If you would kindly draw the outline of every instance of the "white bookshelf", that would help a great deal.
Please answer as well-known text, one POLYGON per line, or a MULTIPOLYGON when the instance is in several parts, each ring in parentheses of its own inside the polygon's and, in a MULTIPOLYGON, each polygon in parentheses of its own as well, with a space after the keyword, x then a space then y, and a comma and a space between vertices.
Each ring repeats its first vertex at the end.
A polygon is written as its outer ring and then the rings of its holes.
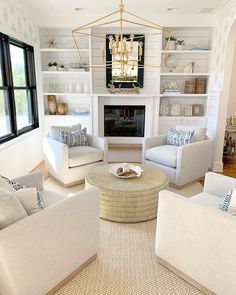
POLYGON ((181 94, 161 94, 160 97, 168 97, 172 98, 170 97, 185 98, 190 98, 188 97, 197 98, 207 98, 208 96, 208 94, 185 94, 179 93, 181 94))
POLYGON ((208 76, 211 74, 209 73, 187 73, 171 72, 163 72, 159 75, 164 76, 177 76, 188 77, 203 76, 208 76))
POLYGON ((207 54, 211 54, 212 52, 212 50, 162 50, 162 53, 169 54, 204 54, 202 55, 207 54))

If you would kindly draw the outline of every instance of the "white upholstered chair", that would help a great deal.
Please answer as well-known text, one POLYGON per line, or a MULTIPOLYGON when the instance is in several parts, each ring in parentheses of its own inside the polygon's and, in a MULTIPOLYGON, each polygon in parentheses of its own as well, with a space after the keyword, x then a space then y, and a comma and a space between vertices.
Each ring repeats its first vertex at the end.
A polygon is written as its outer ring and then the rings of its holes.
POLYGON ((206 174, 204 189, 202 193, 190 198, 186 198, 168 190, 164 190, 159 193, 156 236, 156 247, 155 251, 158 258, 159 262, 179 275, 201 290, 206 294, 229 295, 235 295, 236 285, 236 257, 235 253, 236 231, 236 217, 226 212, 220 212, 218 209, 221 201, 231 189, 236 187, 236 179, 210 172, 206 174))
MULTIPOLYGON (((182 186, 192 182, 204 176, 208 169, 212 151, 212 141, 207 138, 206 136, 199 141, 195 141, 192 143, 186 145, 180 146, 167 145, 167 135, 161 135, 143 139, 143 149, 142 160, 144 164, 150 165, 155 167, 161 170, 166 173, 169 177, 170 183, 177 186, 182 186)), ((185 130, 194 128, 199 129, 203 129, 198 127, 180 126, 176 126, 176 129, 180 129, 185 130)))
POLYGON ((52 130, 51 133, 44 137, 43 142, 43 147, 45 160, 47 171, 52 177, 56 179, 65 186, 70 186, 83 181, 88 173, 94 168, 107 163, 108 150, 108 146, 107 139, 100 137, 96 136, 88 135, 88 146, 81 146, 69 147, 55 139, 54 140, 55 136, 52 136, 52 130))
POLYGON ((72 197, 67 197, 56 193, 43 190, 43 175, 40 173, 33 173, 15 180, 19 183, 36 187, 42 192, 42 197, 46 208, 38 213, 28 216, 5 228, 0 231, 0 295, 26 295, 26 294, 39 295, 46 294, 71 274, 77 270, 81 269, 87 263, 95 259, 99 246, 99 192, 96 188, 92 188, 79 192, 72 197))

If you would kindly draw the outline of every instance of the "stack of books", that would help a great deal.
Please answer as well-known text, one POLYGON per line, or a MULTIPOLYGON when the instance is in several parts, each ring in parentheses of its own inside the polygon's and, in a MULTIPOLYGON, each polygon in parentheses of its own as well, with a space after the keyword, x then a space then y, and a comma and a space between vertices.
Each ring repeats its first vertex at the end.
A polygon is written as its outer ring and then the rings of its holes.
POLYGON ((175 89, 165 89, 163 93, 165 95, 176 95, 180 94, 180 91, 176 88, 177 89, 173 88, 175 89))

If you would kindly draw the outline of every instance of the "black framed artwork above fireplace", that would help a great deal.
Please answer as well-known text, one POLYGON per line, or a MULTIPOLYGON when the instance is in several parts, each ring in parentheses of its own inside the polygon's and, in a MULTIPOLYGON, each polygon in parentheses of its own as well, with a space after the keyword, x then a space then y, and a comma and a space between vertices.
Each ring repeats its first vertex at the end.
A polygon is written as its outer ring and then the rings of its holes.
POLYGON ((104 105, 104 136, 115 137, 144 137, 145 133, 145 106, 143 105, 104 105))

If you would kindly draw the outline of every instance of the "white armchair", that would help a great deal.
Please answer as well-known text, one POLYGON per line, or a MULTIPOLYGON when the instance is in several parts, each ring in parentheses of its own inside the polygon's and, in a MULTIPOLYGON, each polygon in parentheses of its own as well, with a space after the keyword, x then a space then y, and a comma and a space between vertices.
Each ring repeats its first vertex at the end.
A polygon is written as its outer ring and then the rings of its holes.
MULTIPOLYGON (((78 193, 72 197, 68 197, 47 191, 42 192, 46 209, 24 218, 0 231, 0 295, 23 295, 30 294, 39 295, 46 294, 57 286, 68 277, 77 270, 79 270, 95 258, 99 245, 99 191, 95 188, 91 188, 78 193)), ((36 187, 41 190, 43 189, 43 176, 39 173, 35 173, 16 179, 19 183, 36 187)))
POLYGON ((108 147, 107 139, 95 136, 88 135, 88 146, 82 146, 70 147, 54 139, 50 135, 46 135, 43 140, 43 147, 47 171, 51 176, 55 178, 65 186, 69 186, 83 181, 88 173, 92 169, 96 167, 107 163, 108 147))
POLYGON ((171 184, 178 186, 182 186, 192 182, 204 176, 208 169, 211 156, 212 148, 212 141, 208 139, 181 146, 174 146, 166 144, 167 140, 167 135, 161 135, 143 139, 143 149, 142 160, 144 164, 150 165, 155 167, 161 170, 166 173, 169 177, 171 184))
POLYGON ((236 179, 210 172, 206 174, 204 190, 203 192, 191 198, 183 197, 173 192, 166 190, 160 191, 159 196, 156 237, 156 253, 159 262, 198 288, 206 294, 229 295, 235 295, 236 285, 236 257, 235 253, 236 233, 236 217, 225 212, 219 212, 218 208, 221 201, 228 191, 236 187, 236 179))

